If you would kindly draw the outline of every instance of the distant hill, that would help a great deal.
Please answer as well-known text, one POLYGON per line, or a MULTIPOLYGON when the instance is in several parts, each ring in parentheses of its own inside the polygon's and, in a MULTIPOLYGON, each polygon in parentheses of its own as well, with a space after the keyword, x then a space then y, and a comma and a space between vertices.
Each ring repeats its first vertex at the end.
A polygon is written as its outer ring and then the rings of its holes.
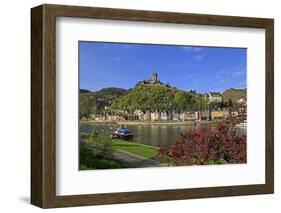
POLYGON ((122 95, 127 92, 127 90, 122 88, 112 87, 107 87, 109 88, 104 88, 94 93, 100 96, 106 96, 110 95, 109 96, 113 95, 114 96, 118 96, 122 95))
POLYGON ((226 103, 230 98, 232 100, 233 104, 237 104, 237 100, 238 101, 241 99, 246 99, 246 89, 238 89, 230 88, 232 89, 228 89, 224 91, 222 95, 223 95, 223 98, 226 103))
POLYGON ((94 92, 92 92, 88 90, 80 89, 79 103, 80 109, 80 116, 87 116, 92 113, 96 113, 104 110, 105 106, 109 106, 115 101, 122 97, 128 93, 128 90, 120 88, 111 87, 109 88, 104 88, 98 91, 94 92))
POLYGON ((79 92, 82 93, 90 93, 92 91, 85 89, 80 89, 79 92))

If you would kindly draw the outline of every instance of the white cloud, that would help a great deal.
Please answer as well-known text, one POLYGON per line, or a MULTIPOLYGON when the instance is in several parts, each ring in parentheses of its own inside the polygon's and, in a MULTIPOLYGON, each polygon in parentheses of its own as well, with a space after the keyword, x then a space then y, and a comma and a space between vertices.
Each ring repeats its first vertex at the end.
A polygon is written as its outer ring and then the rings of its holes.
POLYGON ((228 76, 235 78, 236 77, 241 77, 246 76, 246 68, 244 67, 235 67, 233 68, 229 68, 217 71, 215 75, 215 78, 219 79, 222 78, 227 75, 228 76))
POLYGON ((189 52, 198 53, 203 51, 203 48, 197 47, 191 47, 186 46, 182 47, 183 50, 187 52, 189 52))
POLYGON ((194 78, 196 76, 193 74, 189 74, 185 77, 190 78, 194 78))
POLYGON ((204 54, 202 54, 203 52, 203 48, 199 47, 195 47, 183 46, 185 47, 181 47, 183 51, 184 50, 186 52, 190 53, 192 55, 192 59, 198 60, 202 60, 204 58, 204 54))
POLYGON ((192 56, 193 59, 198 60, 202 60, 204 57, 204 55, 202 54, 196 54, 192 56))
POLYGON ((139 46, 135 44, 126 44, 124 43, 118 47, 121 49, 130 50, 138 50, 139 48, 139 46))
POLYGON ((246 74, 246 69, 243 67, 238 67, 231 70, 232 77, 233 76, 234 77, 245 76, 246 74))
POLYGON ((226 72, 226 70, 220 70, 216 72, 215 77, 216 78, 221 78, 226 72))
POLYGON ((224 78, 219 80, 219 84, 224 84, 230 81, 228 80, 230 79, 224 78))
POLYGON ((246 83, 247 85, 246 80, 243 81, 241 81, 238 85, 241 87, 246 87, 246 83))

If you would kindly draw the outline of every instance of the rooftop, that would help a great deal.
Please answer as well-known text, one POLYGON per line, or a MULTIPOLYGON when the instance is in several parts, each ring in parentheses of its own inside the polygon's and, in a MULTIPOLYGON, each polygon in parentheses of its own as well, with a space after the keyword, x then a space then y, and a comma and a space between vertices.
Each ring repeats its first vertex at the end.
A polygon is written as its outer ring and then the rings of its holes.
POLYGON ((221 93, 217 92, 209 92, 209 95, 215 97, 221 97, 222 96, 221 93))

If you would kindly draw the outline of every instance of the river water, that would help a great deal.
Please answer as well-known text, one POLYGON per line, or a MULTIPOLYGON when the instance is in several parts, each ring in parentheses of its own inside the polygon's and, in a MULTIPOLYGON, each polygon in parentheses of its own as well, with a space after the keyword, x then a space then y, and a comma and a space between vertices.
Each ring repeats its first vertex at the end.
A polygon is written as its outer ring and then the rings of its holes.
MULTIPOLYGON (((169 145, 178 138, 181 132, 189 131, 193 129, 198 128, 198 126, 188 125, 170 125, 172 124, 150 125, 146 124, 144 125, 126 125, 134 135, 133 139, 131 141, 138 143, 155 146, 160 147, 169 145)), ((109 133, 113 133, 119 125, 116 124, 80 124, 80 132, 90 133, 94 130, 99 132, 100 131, 105 131, 109 133)), ((246 134, 246 128, 242 128, 237 130, 239 135, 246 134)), ((207 124, 209 125, 205 124, 201 126, 208 128, 212 128, 213 125, 207 124)))

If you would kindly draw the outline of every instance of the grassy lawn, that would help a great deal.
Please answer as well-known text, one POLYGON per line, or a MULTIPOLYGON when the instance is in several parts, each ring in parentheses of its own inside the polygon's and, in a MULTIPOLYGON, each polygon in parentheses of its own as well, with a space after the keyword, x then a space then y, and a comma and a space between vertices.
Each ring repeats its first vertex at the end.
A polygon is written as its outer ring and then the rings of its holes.
MULTIPOLYGON (((98 158, 90 148, 88 144, 90 143, 90 135, 86 133, 80 133, 80 139, 87 143, 83 144, 85 145, 80 145, 80 170, 89 169, 114 168, 125 168, 129 166, 125 164, 124 164, 118 160, 112 158, 108 159, 104 158, 98 158)), ((157 147, 141 144, 118 139, 116 140, 112 140, 112 143, 111 143, 113 150, 118 150, 133 154, 139 156, 149 159, 157 161, 161 163, 167 163, 167 158, 163 156, 158 156, 158 154, 159 148, 157 147)))
POLYGON ((119 150, 134 154, 140 156, 160 162, 161 164, 165 164, 168 162, 168 158, 164 156, 158 156, 157 157, 159 148, 142 144, 135 143, 121 140, 114 140, 113 143, 113 148, 119 150))
POLYGON ((114 140, 113 143, 113 148, 123 151, 127 152, 144 157, 149 159, 153 159, 157 156, 158 152, 158 148, 156 147, 144 145, 126 141, 120 140, 114 140))
POLYGON ((86 144, 82 145, 80 145, 80 167, 79 165, 80 170, 99 169, 107 169, 124 168, 128 168, 129 166, 124 162, 111 158, 105 158, 96 156, 92 149, 86 144))

